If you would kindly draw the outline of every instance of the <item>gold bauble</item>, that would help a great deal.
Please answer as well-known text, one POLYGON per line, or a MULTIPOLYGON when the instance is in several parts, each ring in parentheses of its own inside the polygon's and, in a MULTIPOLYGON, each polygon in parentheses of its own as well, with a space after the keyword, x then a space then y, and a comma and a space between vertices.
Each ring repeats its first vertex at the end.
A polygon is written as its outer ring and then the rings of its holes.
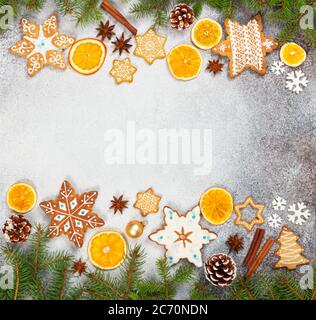
POLYGON ((128 237, 132 238, 136 238, 140 237, 143 233, 145 225, 143 222, 135 220, 131 220, 127 225, 125 230, 128 237))

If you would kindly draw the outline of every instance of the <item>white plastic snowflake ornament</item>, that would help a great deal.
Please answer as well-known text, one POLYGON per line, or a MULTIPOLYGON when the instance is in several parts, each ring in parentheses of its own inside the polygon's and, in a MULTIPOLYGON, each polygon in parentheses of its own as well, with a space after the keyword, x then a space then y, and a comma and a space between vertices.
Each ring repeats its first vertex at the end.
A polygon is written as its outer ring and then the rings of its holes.
POLYGON ((286 206, 286 200, 281 197, 277 196, 272 202, 273 209, 276 211, 284 211, 286 206))
POLYGON ((150 239, 160 245, 164 246, 166 249, 166 255, 167 259, 170 264, 175 264, 181 259, 186 259, 198 267, 202 267, 201 250, 204 244, 206 244, 217 237, 216 233, 213 232, 200 226, 200 209, 198 205, 184 215, 180 215, 175 211, 168 207, 164 207, 164 220, 165 224, 163 228, 149 235, 150 239))
POLYGON ((277 214, 272 214, 268 219, 268 225, 273 228, 278 228, 280 227, 282 222, 282 218, 277 214))
POLYGON ((104 225, 104 221, 92 210, 98 195, 98 191, 91 191, 79 195, 68 181, 63 181, 58 198, 54 200, 45 201, 40 203, 40 206, 46 214, 50 217, 51 221, 50 225, 48 227, 48 238, 57 237, 61 235, 67 235, 69 239, 78 247, 82 247, 83 243, 84 235, 88 228, 96 228, 104 225))
POLYGON ((281 61, 276 61, 272 64, 271 69, 272 73, 274 73, 276 75, 280 75, 284 73, 285 71, 284 63, 281 61))
POLYGON ((49 65, 62 70, 66 70, 66 63, 61 51, 71 46, 75 42, 75 38, 69 36, 58 32, 58 23, 56 14, 52 14, 41 26, 28 19, 24 18, 21 19, 21 29, 22 27, 23 38, 13 45, 9 50, 11 53, 27 59, 27 74, 32 77, 42 70, 45 65, 49 65))
POLYGON ((311 214, 303 202, 301 203, 294 204, 289 206, 288 212, 292 212, 293 213, 288 215, 288 220, 293 223, 299 225, 301 225, 305 223, 310 216, 311 214))
POLYGON ((295 93, 298 94, 303 91, 304 87, 306 87, 309 81, 307 79, 304 73, 300 70, 295 70, 297 71, 293 71, 287 74, 286 88, 295 93))

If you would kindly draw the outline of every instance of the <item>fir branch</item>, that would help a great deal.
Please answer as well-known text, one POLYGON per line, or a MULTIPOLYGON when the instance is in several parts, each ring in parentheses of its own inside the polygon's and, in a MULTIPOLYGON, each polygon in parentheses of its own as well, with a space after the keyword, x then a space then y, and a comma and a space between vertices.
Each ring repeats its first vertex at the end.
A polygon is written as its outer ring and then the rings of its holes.
POLYGON ((279 294, 281 300, 305 300, 304 294, 302 290, 299 285, 299 282, 291 275, 287 272, 287 273, 283 272, 279 272, 276 276, 278 294, 279 294))
POLYGON ((144 262, 145 255, 143 250, 140 245, 136 245, 134 248, 130 249, 128 255, 123 264, 120 275, 120 281, 122 285, 124 291, 123 298, 127 299, 130 292, 135 286, 138 281, 140 281, 143 272, 142 267, 145 261, 144 262))
POLYGON ((76 0, 55 0, 56 5, 58 10, 60 14, 64 16, 68 14, 72 15, 73 14, 79 9, 78 4, 76 0))
POLYGON ((209 287, 199 281, 196 281, 193 286, 190 293, 190 299, 193 300, 215 300, 215 296, 210 292, 209 287))
POLYGON ((100 6, 100 0, 78 0, 76 9, 72 15, 76 21, 77 25, 84 26, 88 25, 89 24, 99 22, 103 17, 103 11, 100 6))
POLYGON ((26 9, 32 12, 36 12, 42 9, 45 3, 45 0, 22 0, 22 1, 25 5, 26 9))
POLYGON ((166 300, 170 299, 171 293, 172 295, 171 291, 173 291, 171 287, 171 267, 165 257, 161 258, 156 261, 156 265, 158 270, 158 273, 161 278, 164 290, 164 299, 166 300))

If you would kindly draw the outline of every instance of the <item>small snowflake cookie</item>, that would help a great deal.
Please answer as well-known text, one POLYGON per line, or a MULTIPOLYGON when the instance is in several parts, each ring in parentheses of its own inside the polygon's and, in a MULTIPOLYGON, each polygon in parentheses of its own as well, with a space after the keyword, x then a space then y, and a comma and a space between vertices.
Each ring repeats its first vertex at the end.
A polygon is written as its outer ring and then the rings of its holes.
POLYGON ((207 229, 201 227, 200 222, 200 209, 198 205, 184 215, 179 215, 178 212, 168 207, 164 207, 164 227, 149 235, 149 239, 165 247, 167 260, 171 264, 176 264, 181 259, 186 259, 198 267, 202 267, 201 248, 202 250, 203 245, 208 243, 216 238, 217 234, 207 229))
POLYGON ((66 70, 66 63, 62 53, 63 50, 71 46, 75 42, 75 38, 68 36, 69 35, 59 33, 58 28, 58 20, 56 14, 52 14, 41 26, 28 19, 24 18, 21 19, 21 26, 23 35, 23 38, 14 44, 8 51, 11 53, 27 59, 27 74, 32 77, 42 70, 46 64, 61 70, 66 70))
POLYGON ((276 61, 272 64, 271 69, 272 73, 274 73, 276 75, 280 75, 284 73, 285 71, 284 63, 281 61, 276 61))
POLYGON ((276 211, 284 211, 286 206, 286 200, 279 196, 277 196, 272 202, 273 209, 276 211))
POLYGON ((275 229, 280 227, 282 222, 282 218, 277 214, 273 213, 275 214, 273 214, 269 217, 267 221, 268 221, 268 225, 273 228, 275 228, 275 229))
POLYGON ((292 212, 293 213, 288 215, 288 220, 293 223, 299 225, 305 224, 308 218, 309 218, 311 214, 309 210, 307 209, 306 205, 302 202, 300 203, 294 204, 289 206, 288 212, 292 212))
POLYGON ((305 86, 306 88, 309 81, 308 81, 304 73, 300 70, 295 70, 297 71, 293 71, 287 74, 286 88, 293 92, 297 94, 301 93, 303 90, 305 86))

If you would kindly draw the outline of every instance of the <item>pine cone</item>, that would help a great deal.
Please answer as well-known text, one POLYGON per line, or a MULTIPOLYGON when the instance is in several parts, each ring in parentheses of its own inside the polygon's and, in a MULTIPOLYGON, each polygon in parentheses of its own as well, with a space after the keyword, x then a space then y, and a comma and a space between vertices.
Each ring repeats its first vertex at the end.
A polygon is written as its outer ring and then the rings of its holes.
POLYGON ((193 22, 195 18, 194 13, 192 8, 186 4, 180 3, 175 6, 170 13, 169 17, 170 23, 172 28, 176 28, 179 30, 187 29, 193 22))
POLYGON ((15 214, 6 220, 4 224, 2 229, 3 233, 5 236, 7 241, 13 243, 20 243, 25 242, 28 238, 31 232, 32 224, 31 226, 30 222, 21 215, 19 215, 15 214))
POLYGON ((231 285, 236 276, 237 270, 236 265, 234 261, 230 256, 220 253, 212 256, 208 259, 204 266, 206 278, 210 281, 213 285, 222 287, 231 285))

